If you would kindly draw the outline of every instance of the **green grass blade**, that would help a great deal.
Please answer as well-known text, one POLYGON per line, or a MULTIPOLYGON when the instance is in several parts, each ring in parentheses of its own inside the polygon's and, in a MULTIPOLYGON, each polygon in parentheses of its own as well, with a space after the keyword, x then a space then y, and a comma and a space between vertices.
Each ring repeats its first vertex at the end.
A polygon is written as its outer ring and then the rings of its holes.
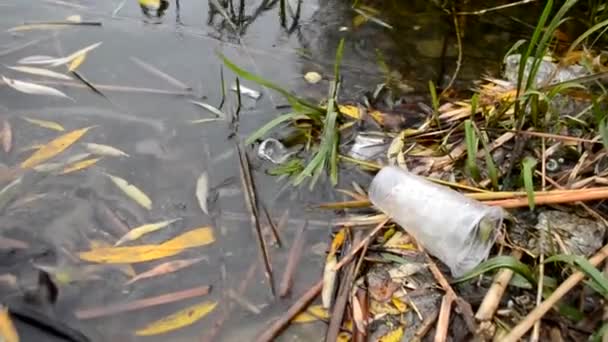
POLYGON ((574 255, 558 254, 560 255, 555 255, 546 259, 544 263, 557 262, 555 261, 564 262, 576 266, 579 270, 587 275, 595 284, 595 288, 599 288, 600 292, 599 293, 606 298, 608 298, 608 279, 595 267, 585 258, 579 255, 574 255))
POLYGON ((606 26, 608 26, 608 19, 606 19, 601 22, 596 24, 590 28, 582 34, 573 42, 572 43, 568 50, 567 54, 571 52, 575 49, 586 39, 592 34, 606 26))
POLYGON ((531 157, 526 157, 522 162, 522 176, 525 190, 527 195, 529 207, 532 211, 535 206, 535 199, 534 190, 533 175, 534 169, 537 163, 535 159, 531 157))
POLYGON ((455 280, 455 283, 463 282, 474 278, 485 273, 493 270, 506 268, 511 270, 520 275, 529 282, 532 286, 536 286, 536 278, 529 266, 511 256, 497 256, 482 263, 461 277, 455 280))
POLYGON ((494 189, 498 189, 499 185, 498 181, 499 173, 492 156, 487 142, 485 137, 473 122, 473 127, 478 135, 483 147, 487 170, 491 181, 494 189))
POLYGON ((291 120, 300 119, 298 118, 306 119, 306 116, 298 113, 290 113, 284 114, 279 116, 268 122, 249 136, 244 143, 247 145, 254 143, 257 140, 265 136, 272 130, 276 127, 284 122, 291 120))
POLYGON ((476 136, 475 132, 472 126, 472 120, 468 119, 464 121, 465 136, 465 140, 467 151, 467 167, 471 175, 475 180, 479 180, 479 170, 477 166, 477 162, 476 158, 478 149, 478 140, 476 136))

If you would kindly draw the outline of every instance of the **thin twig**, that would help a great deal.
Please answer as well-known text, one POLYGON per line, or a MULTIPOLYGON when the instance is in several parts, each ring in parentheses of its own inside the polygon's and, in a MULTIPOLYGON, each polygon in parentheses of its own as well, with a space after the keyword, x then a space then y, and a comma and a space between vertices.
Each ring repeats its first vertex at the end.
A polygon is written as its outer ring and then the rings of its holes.
POLYGON ((451 308, 454 298, 452 294, 447 293, 443 296, 440 308, 439 315, 436 327, 436 331, 434 339, 435 342, 443 342, 447 341, 451 308))
POLYGON ((284 313, 276 320, 266 327, 264 327, 262 331, 255 340, 257 342, 272 342, 278 334, 282 331, 295 316, 306 308, 310 302, 312 302, 316 296, 320 293, 324 282, 321 279, 302 295, 299 300, 295 303, 284 313))
POLYGON ((371 239, 383 228, 390 219, 387 217, 374 228, 357 246, 350 250, 350 253, 345 257, 334 267, 334 271, 338 271, 341 267, 350 262, 357 253, 368 244, 371 239))
POLYGON ((287 262, 279 288, 279 296, 284 297, 288 294, 292 286, 294 277, 295 271, 303 250, 306 239, 305 236, 306 229, 308 225, 308 222, 305 223, 298 231, 292 243, 291 249, 290 249, 287 262))
MULTIPOLYGON (((533 310, 500 341, 505 342, 514 342, 519 341, 534 324, 538 320, 542 318, 554 305, 583 279, 585 278, 585 274, 580 271, 576 271, 565 280, 549 297, 533 310)), ((608 245, 605 245, 599 252, 589 259, 589 263, 595 267, 608 257, 608 245)))
POLYGON ((458 12, 455 14, 462 15, 482 15, 489 12, 501 10, 530 3, 537 1, 535 0, 521 0, 521 1, 497 6, 489 8, 479 10, 475 11, 462 12, 458 12))
POLYGON ((272 295, 275 296, 274 282, 269 253, 265 240, 263 236, 259 220, 259 214, 257 208, 257 202, 255 192, 255 188, 253 184, 253 179, 251 176, 249 162, 246 154, 242 152, 241 148, 238 143, 236 147, 239 158, 239 162, 241 179, 244 192, 245 201, 250 213, 250 217, 254 232, 257 238, 261 256, 265 271, 266 278, 267 278, 272 295))
POLYGON ((275 243, 277 247, 281 247, 282 245, 282 241, 278 232, 278 230, 277 226, 274 222, 266 206, 262 200, 260 203, 266 219, 271 230, 272 235, 275 243))
POLYGON ((458 20, 458 16, 455 10, 454 6, 452 6, 452 14, 456 37, 457 41, 458 51, 458 55, 456 63, 456 68, 447 86, 445 87, 440 96, 442 96, 451 88, 459 74, 461 68, 463 56, 463 52, 462 39, 460 30, 460 26, 458 20))
POLYGON ((164 72, 152 65, 136 57, 131 56, 130 60, 143 69, 148 72, 162 79, 175 86, 184 90, 189 91, 193 88, 189 86, 170 75, 164 72))

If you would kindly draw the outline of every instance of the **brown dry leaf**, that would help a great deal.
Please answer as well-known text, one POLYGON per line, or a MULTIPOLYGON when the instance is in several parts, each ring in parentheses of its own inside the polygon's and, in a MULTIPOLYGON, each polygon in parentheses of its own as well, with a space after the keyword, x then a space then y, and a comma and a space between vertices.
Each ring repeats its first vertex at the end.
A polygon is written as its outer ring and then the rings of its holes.
POLYGON ((0 141, 3 149, 5 153, 9 153, 12 147, 12 131, 10 123, 6 119, 2 119, 2 127, 0 131, 0 141))
POLYGON ((205 301, 205 302, 186 308, 152 323, 143 328, 136 331, 135 334, 138 336, 147 336, 160 334, 175 330, 192 324, 199 320, 208 314, 217 306, 217 302, 211 302, 205 301))
POLYGON ((403 336, 404 331, 403 327, 399 327, 383 336, 379 339, 379 342, 400 342, 403 336))
POLYGON ((92 158, 76 162, 70 165, 68 165, 59 173, 63 175, 70 173, 82 170, 94 165, 100 160, 103 158, 92 158))
POLYGON ((194 229, 161 244, 155 245, 144 245, 124 247, 117 247, 99 248, 84 252, 79 253, 79 257, 86 261, 102 263, 134 263, 155 260, 179 254, 185 249, 207 245, 215 241, 213 231, 210 227, 203 227, 194 229))
POLYGON ((10 317, 8 310, 4 305, 0 305, 0 341, 5 342, 19 342, 19 337, 10 317))
POLYGON ((197 263, 208 258, 204 257, 197 257, 199 258, 184 259, 171 261, 160 264, 147 271, 134 276, 133 278, 128 281, 125 285, 129 285, 141 279, 149 278, 163 275, 177 271, 197 263))
POLYGON ((302 312, 294 317, 291 322, 294 323, 307 323, 316 321, 321 320, 329 319, 330 315, 329 312, 320 305, 313 305, 308 307, 306 311, 302 312))
POLYGON ((88 127, 72 131, 62 135, 46 144, 31 155, 28 159, 21 163, 21 168, 31 168, 57 155, 66 149, 79 139, 90 130, 93 126, 88 127))

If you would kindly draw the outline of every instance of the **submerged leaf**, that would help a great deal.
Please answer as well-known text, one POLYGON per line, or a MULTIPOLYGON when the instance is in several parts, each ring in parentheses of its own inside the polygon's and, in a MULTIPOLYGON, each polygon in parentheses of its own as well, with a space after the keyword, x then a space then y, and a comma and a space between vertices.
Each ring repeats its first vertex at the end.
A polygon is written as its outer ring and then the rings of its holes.
POLYGON ((400 342, 403 336, 404 331, 403 327, 399 327, 396 329, 391 331, 379 339, 379 342, 400 342))
POLYGON ((74 100, 62 92, 56 89, 46 86, 40 85, 33 83, 12 79, 2 76, 2 80, 9 86, 14 89, 20 92, 28 94, 52 96, 66 98, 74 101, 74 100))
POLYGON ((115 247, 99 248, 84 252, 79 253, 79 257, 83 260, 92 262, 105 263, 134 263, 155 260, 179 254, 185 249, 207 245, 215 241, 213 230, 209 227, 202 227, 187 232, 179 236, 160 244, 152 245, 144 245, 124 247, 115 247))
POLYGON ((208 195, 209 186, 208 185, 208 177, 207 172, 203 172, 199 177, 197 181, 196 188, 196 196, 201 209, 204 213, 208 215, 207 199, 208 195))
POLYGON ((0 142, 5 153, 9 153, 12 147, 12 129, 10 124, 7 119, 3 119, 2 122, 2 126, 0 130, 0 142))
POLYGON ((92 143, 83 144, 87 150, 91 153, 97 155, 105 156, 122 157, 129 157, 128 154, 114 147, 107 145, 92 143))
POLYGON ((60 174, 64 175, 70 173, 82 170, 96 164, 101 158, 90 158, 92 159, 87 159, 79 161, 65 167, 60 173, 60 174))
POLYGON ((323 319, 328 319, 330 316, 329 312, 321 305, 313 305, 308 307, 306 311, 302 312, 294 317, 291 322, 294 323, 306 323, 316 321, 323 319))
POLYGON ((197 263, 208 258, 204 257, 198 257, 189 259, 175 260, 171 261, 160 264, 145 272, 136 275, 124 285, 128 285, 142 279, 154 277, 163 275, 177 271, 197 263))
POLYGON ((146 209, 151 210, 152 202, 150 198, 142 191, 135 186, 131 184, 129 184, 126 180, 119 177, 108 174, 106 174, 117 187, 136 202, 146 209))
POLYGON ((24 66, 7 66, 7 68, 17 71, 30 74, 47 77, 65 80, 72 80, 69 76, 53 71, 41 68, 24 66))
POLYGON ((205 302, 191 306, 161 319, 151 323, 145 327, 136 331, 135 334, 139 336, 147 336, 160 334, 175 330, 192 324, 199 320, 208 314, 217 306, 217 302, 211 302, 205 301, 205 302))
POLYGON ((335 270, 335 266, 337 265, 337 259, 335 255, 332 255, 327 258, 326 263, 324 267, 323 274, 323 285, 321 294, 323 307, 327 309, 331 307, 333 296, 334 295, 337 273, 335 270))
POLYGON ((60 136, 57 138, 49 142, 31 155, 28 159, 21 163, 20 168, 31 168, 57 155, 66 149, 79 139, 89 130, 94 127, 92 126, 76 130, 75 130, 60 136))
POLYGON ((7 342, 19 342, 19 337, 14 325, 11 320, 8 310, 4 305, 0 305, 0 341, 7 342))
POLYGON ((132 229, 128 233, 123 236, 116 242, 114 246, 120 245, 126 242, 135 240, 146 234, 159 230, 166 227, 175 222, 181 220, 181 218, 177 218, 175 219, 162 221, 155 223, 145 224, 132 229))
POLYGON ((57 131, 65 131, 64 127, 57 123, 52 121, 43 120, 25 117, 23 117, 24 120, 30 123, 34 124, 43 128, 45 128, 57 131))

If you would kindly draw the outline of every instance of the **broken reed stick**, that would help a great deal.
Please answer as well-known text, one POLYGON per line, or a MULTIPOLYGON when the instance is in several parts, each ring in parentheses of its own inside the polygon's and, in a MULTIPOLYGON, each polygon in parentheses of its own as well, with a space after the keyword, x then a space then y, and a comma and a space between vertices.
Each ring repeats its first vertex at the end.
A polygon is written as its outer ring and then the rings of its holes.
MULTIPOLYGON (((535 205, 555 204, 568 203, 582 201, 587 201, 604 199, 608 198, 608 187, 603 187, 599 188, 574 190, 566 191, 559 190, 559 193, 548 193, 535 196, 535 205)), ((485 201, 484 203, 488 205, 499 206, 503 208, 515 208, 528 206, 528 197, 522 197, 520 198, 516 198, 503 200, 485 201)))
POLYGON ((387 217, 374 228, 363 240, 352 249, 351 249, 349 254, 345 257, 334 267, 334 271, 338 271, 341 267, 350 262, 355 255, 370 242, 373 237, 386 225, 386 224, 391 219, 387 217))
POLYGON ((89 319, 107 316, 125 312, 132 311, 173 302, 190 298, 207 295, 211 289, 210 286, 201 286, 190 289, 179 291, 158 296, 141 299, 129 302, 123 302, 111 304, 105 306, 86 309, 79 309, 74 312, 77 319, 89 319))
POLYGON ((451 293, 447 293, 443 296, 440 308, 439 315, 436 326, 436 331, 434 339, 434 342, 443 342, 447 341, 451 309, 454 298, 451 293))
MULTIPOLYGON (((501 269, 495 277, 493 282, 486 294, 475 315, 475 318, 479 321, 488 321, 493 318, 502 298, 513 275, 513 271, 509 269, 501 269)), ((522 252, 518 250, 514 250, 512 253, 512 257, 518 260, 522 257, 522 252)))
MULTIPOLYGON (((354 295, 358 302, 361 310, 360 310, 362 322, 362 330, 360 330, 358 325, 356 325, 353 333, 353 340, 360 341, 362 342, 367 340, 368 330, 368 317, 370 317, 369 310, 369 301, 368 290, 358 287, 354 295)), ((354 304, 353 307, 353 318, 356 323, 356 317, 354 313, 354 304)), ((355 271, 355 276, 357 273, 355 271)))
MULTIPOLYGON (((354 282, 357 269, 357 265, 351 262, 343 273, 345 275, 340 283, 338 293, 334 302, 333 309, 331 313, 331 319, 328 328, 326 332, 325 341, 330 342, 336 341, 342 325, 344 315, 351 293, 351 289, 354 282)), ((356 231, 351 248, 352 252, 356 247, 361 239, 362 231, 356 231)), ((354 325, 352 329, 357 329, 354 325)))
MULTIPOLYGON (((540 319, 564 296, 582 280, 585 278, 585 274, 580 271, 576 271, 566 279, 549 297, 533 310, 519 323, 500 341, 503 342, 515 342, 520 340, 536 322, 536 321, 540 319)), ((608 256, 608 243, 597 253, 593 257, 589 259, 589 263, 596 267, 608 256)))
POLYGON ((280 317, 271 323, 269 326, 265 327, 255 340, 257 342, 272 342, 278 334, 284 329, 295 316, 306 308, 310 302, 312 302, 318 295, 321 291, 324 281, 320 280, 310 288, 307 292, 300 296, 300 299, 295 303, 280 317))
POLYGON ((290 249, 287 262, 279 288, 279 296, 284 297, 288 294, 292 286, 293 282, 294 275, 306 241, 305 234, 308 222, 307 221, 298 231, 292 243, 291 249, 290 249))

